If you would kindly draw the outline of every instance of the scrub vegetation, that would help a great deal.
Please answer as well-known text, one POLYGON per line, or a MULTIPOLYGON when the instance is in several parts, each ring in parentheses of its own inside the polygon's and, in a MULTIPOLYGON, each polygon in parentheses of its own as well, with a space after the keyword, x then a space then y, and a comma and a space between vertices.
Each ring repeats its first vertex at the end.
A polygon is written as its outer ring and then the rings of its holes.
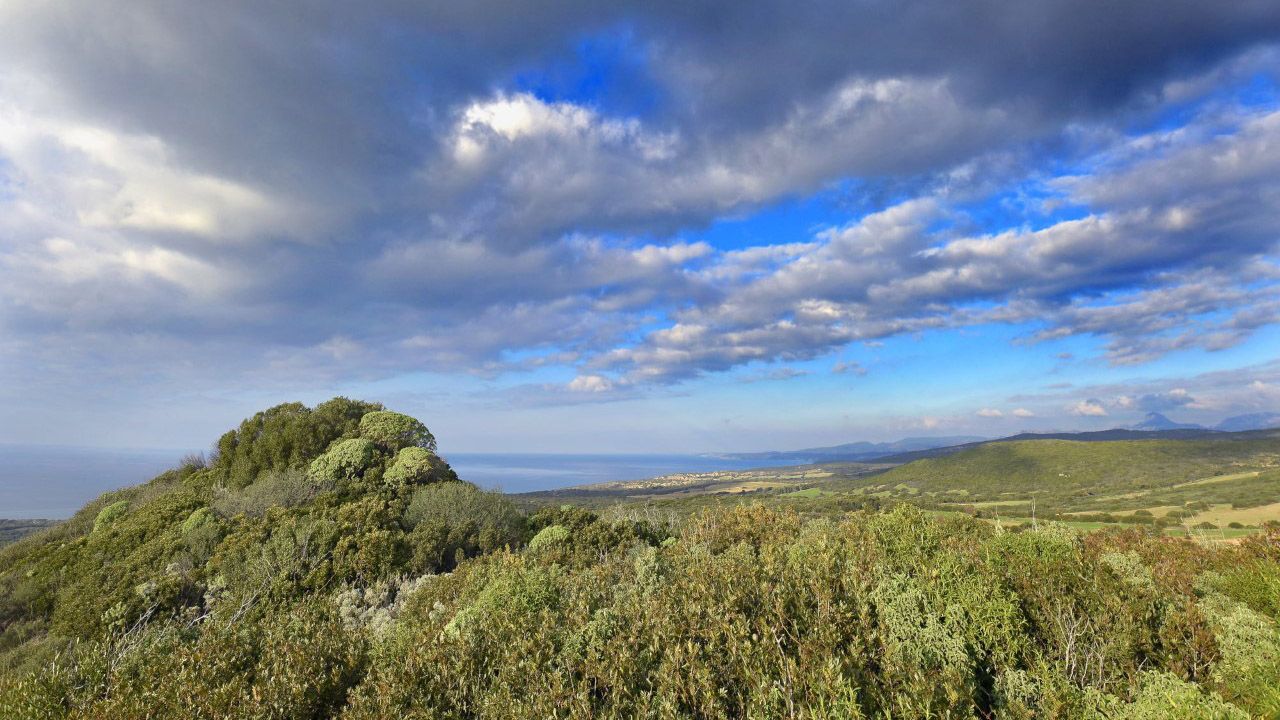
MULTIPOLYGON (((1280 528, 1267 527, 1231 544, 1168 538, 1151 524, 1129 523, 1085 535, 1055 521, 1017 527, 901 502, 897 494, 928 499, 948 489, 941 475, 897 476, 884 496, 861 490, 886 485, 891 474, 856 478, 856 486, 735 494, 732 502, 676 513, 647 502, 598 511, 565 504, 529 509, 457 479, 422 423, 376 405, 339 398, 312 408, 287 404, 259 413, 222 437, 211 460, 192 459, 148 483, 102 496, 67 521, 0 549, 0 717, 9 718, 1209 718, 1280 718, 1280 528), (826 513, 807 512, 804 503, 828 503, 826 513)), ((1178 476, 1166 489, 1224 472, 1221 461, 1178 476)), ((1005 492, 1001 479, 972 490, 975 501, 1005 492)))

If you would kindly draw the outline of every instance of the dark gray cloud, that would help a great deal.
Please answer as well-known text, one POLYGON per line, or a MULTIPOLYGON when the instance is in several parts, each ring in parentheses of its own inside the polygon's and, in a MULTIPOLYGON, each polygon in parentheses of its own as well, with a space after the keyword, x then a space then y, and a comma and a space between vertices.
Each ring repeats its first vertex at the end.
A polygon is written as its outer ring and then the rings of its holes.
POLYGON ((1128 409, 1133 408, 1148 412, 1163 412, 1196 405, 1197 401, 1185 388, 1174 388, 1168 391, 1153 393, 1146 393, 1136 397, 1132 397, 1125 395, 1119 396, 1116 400, 1117 406, 1128 409))
POLYGON ((1276 115, 1225 109, 1188 130, 1125 139, 1118 127, 1209 94, 1221 81, 1274 71, 1280 9, 1274 2, 935 2, 901 4, 673 3, 209 3, 175 10, 164 3, 0 3, 0 357, 19 395, 106 383, 124 392, 153 383, 217 385, 231 378, 336 378, 435 369, 485 375, 552 365, 577 365, 582 375, 564 392, 599 397, 750 363, 812 359, 849 342, 969 323, 1042 321, 1034 340, 1083 333, 1106 338, 1113 362, 1138 362, 1178 348, 1227 346, 1276 318, 1274 254, 1280 174, 1276 115), (848 227, 725 253, 671 234, 851 180, 900 196, 848 227), (993 234, 936 227, 966 221, 956 203, 1035 173, 1034 157, 1059 150, 1097 159, 1097 173, 1055 180, 1050 189, 1090 209, 1083 219, 993 234), (583 38, 623 32, 640 58, 633 80, 650 88, 655 101, 638 115, 592 99, 535 97, 517 88, 516 75, 574 61, 583 38))

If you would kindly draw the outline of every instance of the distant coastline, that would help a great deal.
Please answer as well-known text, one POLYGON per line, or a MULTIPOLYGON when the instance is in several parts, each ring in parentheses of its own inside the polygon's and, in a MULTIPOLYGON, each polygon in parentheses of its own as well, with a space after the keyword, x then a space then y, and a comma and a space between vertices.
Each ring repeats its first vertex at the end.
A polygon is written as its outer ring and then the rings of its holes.
MULTIPOLYGON (((176 466, 184 453, 180 450, 125 450, 56 446, 0 445, 0 519, 65 519, 89 501, 107 491, 145 482, 166 469, 176 466)), ((743 459, 707 455, 649 454, 442 453, 462 478, 485 488, 515 493, 555 489, 601 482, 639 480, 675 473, 737 470, 786 464, 757 458, 743 459)))

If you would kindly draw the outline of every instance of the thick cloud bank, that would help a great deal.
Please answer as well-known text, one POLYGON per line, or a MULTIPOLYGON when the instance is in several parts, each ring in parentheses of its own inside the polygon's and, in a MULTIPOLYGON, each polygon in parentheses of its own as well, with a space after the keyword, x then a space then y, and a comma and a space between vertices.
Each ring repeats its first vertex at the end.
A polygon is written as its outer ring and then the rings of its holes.
MULTIPOLYGON (((633 397, 755 364, 779 364, 754 376, 778 381, 812 374, 785 365, 823 358, 855 343, 991 325, 1016 327, 1016 349, 1080 336, 1098 340, 1101 362, 1134 367, 1181 352, 1223 350, 1247 341, 1280 314, 1280 101, 1280 6, 1273 2, 922 2, 898 3, 414 3, 210 4, 0 2, 0 366, 6 377, 0 400, 15 408, 223 386, 300 388, 429 372, 502 379, 513 402, 567 404, 633 397), (777 230, 752 218, 809 201, 825 209, 819 222, 777 230), (743 229, 739 236, 707 230, 725 222, 743 229)), ((1080 396, 1059 413, 1101 418, 1107 403, 1080 396)), ((981 408, 988 420, 1036 417, 1027 408, 981 408)), ((852 359, 834 360, 834 374, 861 378, 869 369, 852 359)))

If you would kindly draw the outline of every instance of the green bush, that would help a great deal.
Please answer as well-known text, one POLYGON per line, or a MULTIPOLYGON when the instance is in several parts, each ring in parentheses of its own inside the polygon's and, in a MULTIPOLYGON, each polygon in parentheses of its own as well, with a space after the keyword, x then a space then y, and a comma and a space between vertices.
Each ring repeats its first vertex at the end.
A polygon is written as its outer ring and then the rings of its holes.
POLYGON ((404 513, 403 522, 411 530, 408 539, 413 559, 412 568, 419 572, 432 572, 450 569, 455 566, 459 557, 472 557, 481 553, 521 545, 526 535, 524 517, 503 494, 482 491, 467 482, 446 482, 423 486, 415 491, 404 513))
POLYGON ((361 476, 372 464, 375 447, 371 441, 361 438, 353 438, 335 442, 329 449, 310 463, 308 474, 315 482, 337 484, 354 480, 361 476))
POLYGON ((93 530, 96 532, 111 525, 114 521, 123 515, 128 509, 129 505, 128 501, 121 500, 110 504, 103 508, 96 516, 94 520, 93 530))
POLYGON ((241 488, 255 481, 263 471, 303 467, 337 440, 355 436, 361 418, 371 412, 381 410, 382 405, 360 402, 338 397, 309 409, 299 403, 282 404, 259 413, 241 423, 238 428, 223 435, 218 441, 216 456, 209 468, 213 477, 229 488, 241 488))
POLYGON ((1280 676, 1280 628, 1275 621, 1224 595, 1210 594, 1203 603, 1221 649, 1221 660, 1214 669, 1214 678, 1227 698, 1263 717, 1280 717, 1280 683, 1275 682, 1280 676))
POLYGON ((359 435, 392 452, 411 447, 419 448, 433 452, 436 450, 436 442, 433 436, 421 422, 407 415, 388 411, 376 411, 365 414, 359 422, 359 435))
POLYGON ((536 553, 551 548, 567 544, 571 536, 571 530, 561 525, 551 525, 538 532, 529 542, 528 551, 536 553))
POLYGON ((215 520, 213 513, 208 507, 200 507, 193 511, 181 525, 181 531, 184 536, 215 520))
POLYGON ((1168 673, 1158 672, 1146 672, 1139 677, 1140 689, 1132 703, 1118 702, 1113 698, 1096 701, 1101 708, 1090 716, 1104 720, 1249 720, 1249 715, 1240 709, 1223 701, 1222 697, 1206 693, 1194 684, 1188 683, 1168 673))
MULTIPOLYGON (((263 516, 270 508, 288 508, 308 504, 319 494, 336 488, 336 477, 345 475, 348 469, 335 464, 316 472, 308 473, 297 469, 271 470, 265 472, 253 483, 239 490, 216 489, 211 505, 212 509, 225 518, 243 514, 253 517, 263 516)), ((351 472, 369 460, 358 459, 351 462, 351 472)), ((355 455, 359 456, 358 448, 355 455)))
POLYGON ((433 452, 417 447, 407 447, 400 450, 383 477, 384 481, 391 485, 397 486, 425 484, 447 478, 441 470, 443 463, 433 452))

